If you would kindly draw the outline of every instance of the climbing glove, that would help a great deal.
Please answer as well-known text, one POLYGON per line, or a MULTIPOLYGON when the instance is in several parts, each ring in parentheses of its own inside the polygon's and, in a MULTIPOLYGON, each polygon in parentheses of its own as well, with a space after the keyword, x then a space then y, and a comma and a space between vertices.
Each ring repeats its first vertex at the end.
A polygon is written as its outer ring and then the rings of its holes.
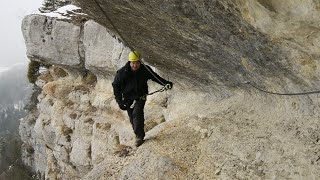
POLYGON ((117 102, 119 106, 120 109, 123 110, 127 110, 127 107, 126 103, 122 100, 117 100, 117 102))

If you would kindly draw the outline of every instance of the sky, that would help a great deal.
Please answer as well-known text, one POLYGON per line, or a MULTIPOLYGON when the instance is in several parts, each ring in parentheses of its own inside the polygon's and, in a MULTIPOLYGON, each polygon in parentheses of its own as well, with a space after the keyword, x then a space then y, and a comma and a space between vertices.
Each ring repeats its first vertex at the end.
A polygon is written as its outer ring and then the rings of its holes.
POLYGON ((21 24, 24 16, 33 13, 37 12, 38 8, 41 7, 43 0, 7 0, 3 1, 0 7, 0 25, 1 23, 0 30, 0 68, 11 66, 18 63, 22 63, 27 64, 29 61, 26 55, 26 49, 23 37, 21 30, 21 24))

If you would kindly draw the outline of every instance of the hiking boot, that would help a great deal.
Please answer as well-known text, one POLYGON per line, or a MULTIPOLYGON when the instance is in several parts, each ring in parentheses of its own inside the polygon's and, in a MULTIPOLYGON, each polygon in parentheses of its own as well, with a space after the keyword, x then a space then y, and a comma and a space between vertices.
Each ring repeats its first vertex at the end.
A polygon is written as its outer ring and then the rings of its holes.
POLYGON ((143 138, 136 138, 135 145, 137 147, 138 147, 144 143, 144 142, 143 138))

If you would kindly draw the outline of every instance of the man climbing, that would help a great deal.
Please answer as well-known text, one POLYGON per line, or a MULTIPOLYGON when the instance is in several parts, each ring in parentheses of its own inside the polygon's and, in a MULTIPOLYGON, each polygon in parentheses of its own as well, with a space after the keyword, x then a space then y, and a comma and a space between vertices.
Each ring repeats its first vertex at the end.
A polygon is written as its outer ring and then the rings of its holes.
POLYGON ((148 66, 141 63, 141 59, 142 57, 140 51, 132 51, 129 55, 129 61, 122 68, 118 70, 116 75, 112 84, 115 98, 121 110, 126 110, 128 114, 132 127, 136 136, 136 140, 135 144, 137 147, 144 143, 145 132, 144 131, 144 108, 148 91, 148 86, 147 81, 150 79, 162 85, 167 89, 172 89, 173 83, 164 79, 157 74, 148 66))

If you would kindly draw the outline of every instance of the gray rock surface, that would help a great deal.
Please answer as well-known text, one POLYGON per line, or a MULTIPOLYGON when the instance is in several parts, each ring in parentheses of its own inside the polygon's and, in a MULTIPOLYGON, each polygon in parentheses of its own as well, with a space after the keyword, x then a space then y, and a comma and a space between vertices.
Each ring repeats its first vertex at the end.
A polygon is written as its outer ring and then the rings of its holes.
POLYGON ((99 8, 96 2, 101 6, 129 44, 134 48, 144 52, 146 61, 153 64, 163 72, 180 82, 185 81, 202 86, 219 89, 216 84, 232 85, 248 81, 260 86, 267 88, 271 86, 270 90, 284 90, 292 91, 302 89, 306 90, 315 87, 319 87, 316 82, 320 79, 317 75, 310 78, 316 71, 311 70, 309 63, 314 65, 317 61, 319 54, 313 50, 304 48, 308 46, 306 41, 312 41, 304 38, 309 34, 317 34, 318 18, 317 2, 311 0, 307 2, 288 1, 284 3, 252 0, 238 1, 225 0, 203 1, 196 2, 187 0, 170 2, 165 1, 131 2, 124 1, 120 2, 116 1, 101 2, 97 1, 76 0, 75 2, 96 21, 115 32, 117 32, 99 8), (303 18, 300 17, 300 12, 304 12, 303 18), (302 19, 308 24, 300 23, 302 19), (286 4, 291 4, 287 9, 286 4), (254 28, 261 27, 261 29, 254 28))
MULTIPOLYGON (((247 81, 263 89, 276 92, 300 92, 319 89, 319 43, 317 34, 319 33, 319 3, 315 1, 271 1, 257 0, 233 1, 225 0, 203 1, 116 1, 100 2, 102 7, 108 14, 130 45, 143 52, 145 62, 156 67, 155 71, 174 82, 174 88, 169 91, 149 96, 145 107, 146 127, 146 142, 138 148, 133 147, 134 137, 126 112, 119 110, 113 96, 111 83, 115 73, 126 61, 129 51, 93 0, 75 0, 93 20, 86 21, 87 17, 79 16, 80 21, 60 20, 39 15, 30 15, 25 18, 22 27, 26 41, 28 58, 56 65, 47 71, 53 78, 49 81, 40 78, 42 91, 37 110, 21 121, 20 132, 24 145, 23 157, 26 164, 45 175, 47 179, 208 179, 317 179, 320 175, 319 161, 320 157, 319 109, 320 105, 318 94, 299 96, 281 96, 264 93, 246 84, 237 84, 247 81), (69 72, 66 77, 59 77, 53 68, 61 68, 69 72), (78 73, 80 68, 85 68, 92 73, 78 73), (52 22, 50 32, 44 22, 52 22)), ((150 81, 150 91, 157 90, 160 86, 150 81)))
POLYGON ((79 44, 80 34, 81 28, 69 22, 67 22, 54 18, 41 15, 29 15, 24 18, 22 26, 22 30, 27 48, 27 56, 31 59, 45 62, 49 64, 55 64, 71 66, 78 67, 82 65, 82 64, 79 52, 79 44))
POLYGON ((85 24, 84 33, 84 44, 85 50, 86 68, 96 74, 105 74, 108 72, 114 72, 115 69, 118 69, 126 63, 128 57, 129 49, 124 46, 114 35, 109 34, 105 27, 102 26, 91 20, 85 24))

